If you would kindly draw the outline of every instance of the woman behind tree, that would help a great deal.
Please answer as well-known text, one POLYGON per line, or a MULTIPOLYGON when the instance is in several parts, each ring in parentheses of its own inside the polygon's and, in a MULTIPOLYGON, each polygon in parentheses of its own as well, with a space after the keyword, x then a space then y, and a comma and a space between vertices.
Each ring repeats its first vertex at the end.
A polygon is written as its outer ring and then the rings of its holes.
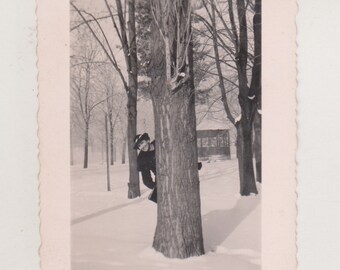
POLYGON ((155 141, 150 142, 150 136, 146 133, 142 133, 144 134, 139 134, 135 136, 134 143, 134 149, 140 150, 137 159, 137 168, 139 172, 141 172, 144 185, 153 190, 149 195, 149 199, 157 203, 156 175, 156 168, 155 145, 155 141), (154 174, 154 180, 152 179, 151 172, 154 174))
MULTIPOLYGON (((142 174, 142 178, 144 185, 153 190, 152 191, 149 196, 149 200, 153 201, 153 202, 157 203, 157 199, 156 176, 156 167, 155 144, 155 139, 151 143, 148 133, 142 133, 144 134, 139 134, 135 136, 134 143, 134 149, 140 150, 137 159, 137 168, 142 174), (154 174, 154 180, 152 179, 151 172, 154 174)), ((202 164, 200 161, 198 164, 198 170, 202 169, 202 164)))

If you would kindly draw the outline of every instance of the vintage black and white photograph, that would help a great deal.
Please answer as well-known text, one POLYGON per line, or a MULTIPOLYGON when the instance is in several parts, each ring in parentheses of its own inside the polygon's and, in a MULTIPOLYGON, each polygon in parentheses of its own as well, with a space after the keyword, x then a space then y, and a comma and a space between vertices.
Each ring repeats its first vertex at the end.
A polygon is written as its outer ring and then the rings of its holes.
POLYGON ((261 0, 70 0, 70 128, 71 270, 146 269, 150 270, 169 269, 216 269, 261 270, 261 198, 262 192, 261 99, 262 48, 261 0))

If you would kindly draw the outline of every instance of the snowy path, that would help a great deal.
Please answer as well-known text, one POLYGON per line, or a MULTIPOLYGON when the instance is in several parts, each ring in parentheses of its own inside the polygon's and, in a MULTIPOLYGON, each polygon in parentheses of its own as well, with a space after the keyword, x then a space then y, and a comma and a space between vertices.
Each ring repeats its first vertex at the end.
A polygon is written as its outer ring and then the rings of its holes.
POLYGON ((204 269, 257 270, 261 269, 260 263, 261 243, 261 196, 241 197, 237 194, 239 190, 237 160, 230 160, 220 162, 204 163, 200 174, 203 230, 206 255, 182 260, 165 258, 162 254, 155 252, 152 247, 152 242, 156 224, 156 205, 146 199, 150 191, 141 184, 142 197, 132 200, 127 199, 127 183, 128 171, 126 165, 116 165, 111 168, 112 178, 111 182, 112 192, 106 192, 105 166, 98 166, 84 170, 78 167, 72 167, 71 187, 72 191, 71 200, 72 206, 72 270, 88 270, 137 269, 143 270, 174 269, 178 270, 195 269, 204 269))

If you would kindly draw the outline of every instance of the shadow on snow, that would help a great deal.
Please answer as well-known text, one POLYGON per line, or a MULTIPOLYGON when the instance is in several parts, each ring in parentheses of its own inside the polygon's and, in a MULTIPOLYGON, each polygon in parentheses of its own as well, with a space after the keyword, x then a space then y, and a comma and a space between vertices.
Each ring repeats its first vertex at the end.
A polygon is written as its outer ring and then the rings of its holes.
MULTIPOLYGON (((132 202, 130 202, 122 204, 105 209, 101 210, 91 214, 71 220, 71 225, 73 225, 86 221, 90 219, 95 218, 104 214, 121 209, 130 205, 136 204, 144 200, 146 200, 146 198, 138 198, 140 199, 136 199, 132 202)), ((146 192, 147 192, 147 190, 143 192, 141 192, 141 195, 146 192)))
POLYGON ((231 209, 214 210, 208 213, 202 217, 203 224, 203 234, 204 244, 206 252, 211 251, 215 251, 218 246, 222 244, 227 237, 235 230, 242 221, 246 219, 249 214, 256 208, 260 201, 261 200, 257 200, 253 204, 244 198, 240 198, 235 206, 231 209))

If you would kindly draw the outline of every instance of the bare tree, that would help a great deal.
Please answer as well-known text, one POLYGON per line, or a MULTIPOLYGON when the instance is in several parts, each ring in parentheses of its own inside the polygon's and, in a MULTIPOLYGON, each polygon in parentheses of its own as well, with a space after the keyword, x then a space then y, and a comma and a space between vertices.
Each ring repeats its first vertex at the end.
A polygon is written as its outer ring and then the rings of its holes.
MULTIPOLYGON (((253 126, 255 114, 257 114, 257 121, 261 121, 256 109, 261 103, 261 31, 261 15, 259 7, 261 4, 260 0, 257 0, 255 6, 257 9, 254 16, 254 56, 248 49, 250 43, 247 15, 248 9, 251 3, 248 0, 246 5, 244 0, 228 0, 227 4, 224 8, 218 5, 215 0, 204 0, 203 3, 210 21, 199 15, 196 16, 204 23, 212 37, 214 52, 214 57, 222 100, 225 112, 230 122, 234 124, 237 130, 237 154, 239 163, 240 185, 240 191, 241 195, 248 195, 251 193, 257 193, 254 174, 253 163, 253 126), (234 84, 238 90, 238 103, 240 107, 240 113, 237 117, 232 114, 226 92, 225 83, 229 84, 234 84), (222 64, 225 65, 225 70, 237 73, 237 83, 223 75, 223 71, 222 64), (217 18, 218 16, 219 22, 222 26, 222 30, 217 30, 217 18), (220 57, 220 48, 226 57, 228 58, 220 57), (251 78, 250 86, 248 86, 248 78, 251 78), (228 16, 223 15, 223 12, 228 12, 228 16), (233 5, 236 1, 236 7, 233 5), (228 22, 225 18, 229 18, 228 22)), ((261 165, 260 124, 257 124, 255 145, 258 175, 259 178, 261 174, 261 165)))
POLYGON ((156 159, 158 202, 158 212, 157 225, 153 245, 156 250, 171 258, 183 258, 202 255, 204 251, 202 233, 198 170, 197 169, 197 147, 195 111, 195 98, 193 68, 193 61, 191 21, 191 10, 190 1, 182 0, 153 0, 151 8, 154 19, 151 26, 152 42, 150 71, 152 99, 155 115, 156 155, 156 159))
POLYGON ((97 17, 87 11, 81 10, 71 1, 71 4, 74 9, 82 19, 85 24, 90 30, 93 36, 103 50, 107 58, 119 75, 121 79, 128 98, 127 100, 128 116, 128 132, 127 139, 129 158, 129 183, 128 198, 134 198, 140 196, 139 176, 137 169, 137 152, 133 148, 133 140, 136 134, 136 129, 137 111, 136 107, 137 103, 137 90, 138 86, 137 75, 137 64, 136 41, 135 16, 135 0, 127 0, 128 14, 128 22, 126 19, 121 0, 115 0, 117 14, 113 12, 108 0, 104 0, 107 9, 108 15, 112 22, 113 29, 116 34, 115 38, 118 38, 123 51, 126 69, 126 73, 125 75, 118 63, 116 55, 113 52, 113 46, 110 44, 108 36, 105 32, 99 20, 102 17, 97 17), (100 35, 94 30, 98 29, 100 35))
POLYGON ((80 32, 78 36, 81 41, 78 45, 78 48, 73 53, 77 53, 71 57, 71 93, 72 101, 75 105, 83 125, 84 135, 84 156, 83 167, 88 168, 89 144, 89 131, 93 113, 95 108, 104 101, 98 101, 96 95, 96 90, 93 84, 93 79, 96 66, 96 62, 99 55, 98 46, 86 38, 86 32, 80 32))
POLYGON ((110 65, 103 65, 100 69, 100 76, 98 76, 97 81, 98 86, 102 91, 103 97, 107 97, 106 102, 102 105, 104 105, 103 111, 107 114, 108 120, 109 143, 109 147, 110 165, 114 165, 114 152, 115 148, 114 143, 114 137, 115 127, 118 121, 118 117, 122 114, 124 101, 125 101, 124 94, 121 90, 121 86, 117 81, 117 75, 110 65))
MULTIPOLYGON (((237 0, 237 14, 239 26, 239 32, 237 52, 237 56, 236 60, 238 73, 239 85, 239 101, 241 109, 241 118, 238 124, 237 122, 238 140, 239 166, 240 167, 241 195, 247 195, 251 193, 257 193, 255 182, 253 166, 253 150, 252 139, 254 118, 257 110, 257 105, 261 103, 261 47, 261 14, 260 12, 261 0, 257 0, 255 4, 256 10, 254 17, 254 35, 255 39, 254 50, 254 63, 252 69, 250 86, 248 86, 247 69, 249 53, 248 52, 248 39, 247 16, 245 1, 243 0, 237 0)), ((229 0, 229 11, 231 20, 233 25, 231 1, 229 0)), ((237 34, 233 26, 233 32, 235 37, 237 38, 237 34)))

